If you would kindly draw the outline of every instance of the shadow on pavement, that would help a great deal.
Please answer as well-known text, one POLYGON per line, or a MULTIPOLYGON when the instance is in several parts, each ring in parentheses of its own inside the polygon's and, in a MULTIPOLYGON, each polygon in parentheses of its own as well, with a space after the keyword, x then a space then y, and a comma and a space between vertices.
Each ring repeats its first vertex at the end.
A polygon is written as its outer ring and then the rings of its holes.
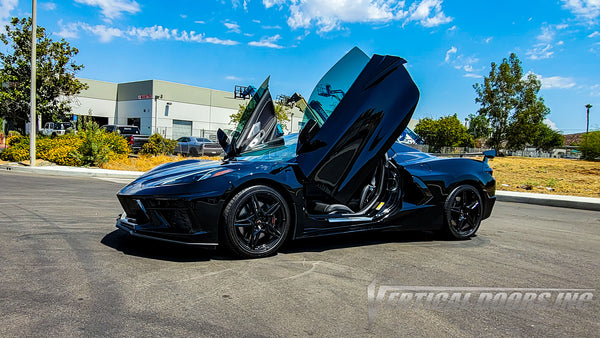
MULTIPOLYGON (((467 240, 447 240, 437 232, 425 231, 390 231, 361 232, 349 234, 337 235, 287 241, 279 251, 283 253, 324 252, 329 250, 369 246, 390 243, 414 243, 425 246, 442 246, 473 247, 489 245, 489 239, 481 236, 475 236, 467 240)), ((101 241, 102 244, 122 252, 127 255, 167 261, 182 262, 192 262, 214 260, 233 260, 240 259, 221 248, 211 249, 136 237, 130 235, 120 230, 116 230, 106 235, 101 241)))

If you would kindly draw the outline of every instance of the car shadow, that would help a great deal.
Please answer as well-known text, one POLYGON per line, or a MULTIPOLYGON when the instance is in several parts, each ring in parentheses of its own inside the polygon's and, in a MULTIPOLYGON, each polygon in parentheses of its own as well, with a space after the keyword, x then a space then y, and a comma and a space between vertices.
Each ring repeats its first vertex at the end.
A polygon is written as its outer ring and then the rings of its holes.
POLYGON ((370 246, 388 243, 431 243, 437 241, 442 241, 443 237, 436 232, 424 231, 374 231, 370 232, 361 232, 303 239, 299 239, 294 241, 288 241, 279 251, 286 253, 311 252, 322 252, 335 249, 370 246))
MULTIPOLYGON (((477 235, 467 240, 447 240, 437 232, 427 231, 401 231, 390 230, 386 231, 363 232, 294 240, 286 242, 279 251, 286 254, 308 252, 324 252, 330 250, 376 245, 390 243, 416 243, 420 245, 454 247, 471 247, 484 246, 489 244, 488 238, 477 235)), ((104 236, 101 243, 127 255, 159 260, 178 262, 193 262, 215 260, 237 260, 241 259, 220 248, 210 249, 137 237, 132 236, 120 230, 116 230, 104 236)))
POLYGON ((213 259, 224 260, 231 260, 236 258, 217 250, 204 248, 196 246, 179 244, 132 236, 125 232, 117 229, 104 236, 101 241, 102 244, 128 255, 158 260, 178 262, 189 262, 208 261, 213 259))

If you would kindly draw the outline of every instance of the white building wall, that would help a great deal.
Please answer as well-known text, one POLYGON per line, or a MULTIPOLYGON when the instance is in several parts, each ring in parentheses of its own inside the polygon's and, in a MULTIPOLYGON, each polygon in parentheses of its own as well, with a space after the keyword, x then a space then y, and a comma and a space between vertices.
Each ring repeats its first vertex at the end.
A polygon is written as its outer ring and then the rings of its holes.
POLYGON ((140 133, 144 135, 149 135, 153 133, 152 126, 152 106, 153 100, 149 99, 143 100, 118 101, 117 109, 114 113, 115 117, 115 124, 127 124, 127 118, 140 118, 140 133))
POLYGON ((172 132, 173 120, 192 121, 192 136, 207 136, 207 131, 214 132, 219 128, 228 129, 232 128, 229 124, 229 116, 237 111, 232 109, 185 103, 181 102, 176 102, 161 100, 157 100, 156 105, 157 131, 167 138, 172 138, 172 132))
POLYGON ((84 97, 78 97, 71 100, 72 113, 76 115, 80 115, 87 116, 91 112, 91 116, 104 117, 109 118, 109 124, 114 123, 116 104, 116 100, 109 100, 92 98, 84 97))

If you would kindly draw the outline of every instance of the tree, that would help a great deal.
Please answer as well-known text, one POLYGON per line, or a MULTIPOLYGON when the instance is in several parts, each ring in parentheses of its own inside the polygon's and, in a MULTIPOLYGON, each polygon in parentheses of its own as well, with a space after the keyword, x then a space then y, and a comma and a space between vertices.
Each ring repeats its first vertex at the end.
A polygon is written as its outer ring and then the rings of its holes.
POLYGON ((582 153, 584 159, 590 160, 594 160, 600 156, 600 131, 593 131, 586 134, 582 135, 582 139, 580 144, 578 148, 582 153))
POLYGON ((414 131, 425 140, 426 144, 429 145, 431 152, 438 152, 441 148, 446 146, 457 147, 474 147, 474 141, 471 135, 467 133, 466 127, 461 123, 456 114, 448 116, 442 117, 436 120, 429 118, 421 119, 416 126, 414 131))
POLYGON ((467 131, 473 138, 476 142, 477 146, 480 147, 485 141, 489 136, 491 132, 491 128, 489 126, 489 121, 486 116, 482 115, 469 114, 468 118, 469 124, 467 131))
POLYGON ((545 105, 543 99, 537 96, 541 87, 541 82, 535 74, 530 74, 526 77, 523 76, 521 62, 514 52, 507 59, 505 58, 499 66, 492 61, 489 76, 485 77, 483 83, 478 83, 473 86, 477 95, 475 102, 481 104, 478 114, 485 117, 489 120, 491 128, 491 134, 488 140, 487 144, 497 150, 501 148, 503 142, 507 140, 507 147, 511 149, 520 149, 529 144, 533 144, 535 137, 543 126, 543 118, 551 112, 545 105))
POLYGON ((562 147, 564 144, 564 136, 559 132, 552 129, 548 126, 543 123, 537 128, 533 141, 533 145, 538 149, 548 151, 558 147, 562 147))
MULTIPOLYGON (((71 111, 68 101, 64 99, 77 94, 83 89, 87 89, 87 85, 75 79, 75 73, 83 69, 83 65, 75 63, 72 59, 79 53, 78 49, 70 46, 68 42, 63 39, 56 41, 50 39, 44 28, 37 26, 36 65, 36 99, 37 113, 41 115, 43 120, 59 120, 71 111)), ((29 120, 29 115, 31 64, 31 18, 24 18, 20 19, 15 17, 5 27, 6 32, 0 35, 0 41, 7 47, 4 52, 0 52, 0 81, 2 85, 0 89, 0 116, 21 126, 29 120)))
MULTIPOLYGON (((289 105, 287 105, 282 102, 275 102, 274 105, 276 118, 283 129, 287 130, 287 125, 285 122, 289 121, 290 119, 288 115, 288 111, 293 108, 289 105)), ((247 104, 240 104, 237 112, 230 115, 230 123, 235 123, 235 124, 239 123, 243 113, 245 111, 247 104)))

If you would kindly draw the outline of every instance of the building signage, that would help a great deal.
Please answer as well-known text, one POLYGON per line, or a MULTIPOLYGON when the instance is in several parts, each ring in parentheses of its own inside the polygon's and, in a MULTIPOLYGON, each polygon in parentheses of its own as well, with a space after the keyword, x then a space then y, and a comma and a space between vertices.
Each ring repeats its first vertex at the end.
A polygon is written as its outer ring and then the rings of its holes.
POLYGON ((145 95, 138 95, 138 99, 140 100, 145 99, 151 99, 152 97, 152 95, 151 94, 147 94, 145 95))

